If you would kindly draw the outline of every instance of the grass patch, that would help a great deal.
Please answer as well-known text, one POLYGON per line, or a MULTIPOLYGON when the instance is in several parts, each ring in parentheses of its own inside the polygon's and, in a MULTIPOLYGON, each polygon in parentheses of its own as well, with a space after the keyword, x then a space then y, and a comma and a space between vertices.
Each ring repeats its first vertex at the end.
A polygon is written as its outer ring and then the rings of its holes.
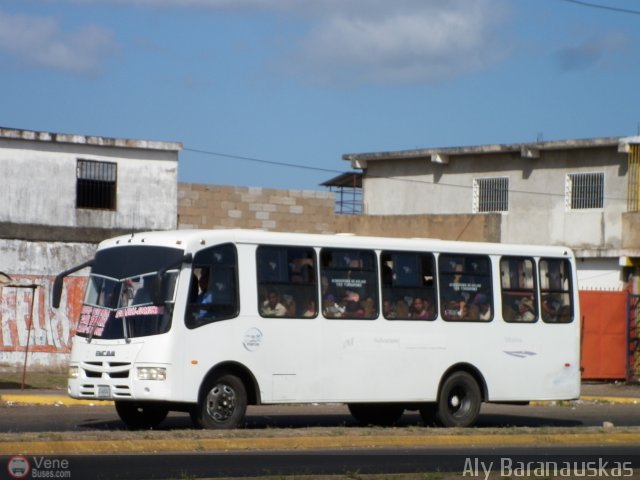
MULTIPOLYGON (((42 389, 65 390, 67 383, 67 377, 66 373, 34 372, 26 372, 24 389, 42 389)), ((0 389, 20 389, 22 386, 22 372, 0 372, 0 389)))

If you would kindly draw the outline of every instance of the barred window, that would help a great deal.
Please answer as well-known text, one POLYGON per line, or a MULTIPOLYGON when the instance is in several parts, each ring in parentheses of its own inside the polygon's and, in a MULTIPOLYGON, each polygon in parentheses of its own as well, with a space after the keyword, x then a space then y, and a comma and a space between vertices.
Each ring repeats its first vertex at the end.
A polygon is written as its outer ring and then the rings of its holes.
POLYGON ((567 174, 565 190, 566 188, 565 202, 567 210, 590 209, 600 209, 604 207, 604 172, 598 173, 585 173, 567 174))
POLYGON ((492 178, 475 178, 473 184, 473 213, 507 212, 509 207, 508 200, 509 181, 508 177, 494 177, 492 178))
POLYGON ((113 162, 104 162, 78 159, 77 163, 76 208, 101 209, 116 210, 116 198, 117 164, 113 162))

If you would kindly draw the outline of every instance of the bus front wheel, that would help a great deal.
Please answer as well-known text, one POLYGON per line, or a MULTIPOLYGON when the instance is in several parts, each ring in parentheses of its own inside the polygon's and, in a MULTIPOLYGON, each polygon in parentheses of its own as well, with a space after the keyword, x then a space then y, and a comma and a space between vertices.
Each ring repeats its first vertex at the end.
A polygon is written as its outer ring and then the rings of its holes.
POLYGON ((230 429, 235 428, 243 421, 247 405, 247 395, 245 387, 242 381, 234 375, 227 374, 210 379, 205 385, 201 398, 195 411, 192 415, 193 422, 200 428, 213 429, 230 429))
POLYGON ((441 388, 436 415, 436 421, 441 425, 445 427, 469 427, 474 425, 477 420, 482 400, 480 389, 477 382, 469 373, 462 371, 458 371, 447 377, 441 388))
POLYGON ((119 401, 115 401, 115 407, 117 412, 122 421, 131 429, 147 429, 155 427, 163 421, 167 416, 169 409, 160 405, 142 404, 138 404, 133 402, 119 401))

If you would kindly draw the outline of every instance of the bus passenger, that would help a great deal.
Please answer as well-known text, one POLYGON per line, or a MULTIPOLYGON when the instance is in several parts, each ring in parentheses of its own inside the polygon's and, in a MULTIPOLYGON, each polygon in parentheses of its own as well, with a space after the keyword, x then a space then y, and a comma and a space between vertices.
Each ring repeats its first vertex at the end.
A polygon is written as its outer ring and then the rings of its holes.
POLYGON ((306 309, 303 313, 303 317, 309 318, 311 317, 315 317, 316 315, 316 302, 314 298, 308 300, 306 309))
POLYGON ((395 319, 396 317, 396 312, 394 307, 391 301, 387 300, 383 300, 383 314, 386 319, 395 319))
POLYGON ((262 316, 269 317, 282 317, 286 316, 287 312, 287 308, 279 301, 279 296, 277 292, 273 290, 268 292, 267 300, 264 301, 262 305, 261 312, 262 316))
POLYGON ((209 269, 202 269, 198 282, 200 292, 197 297, 196 302, 202 304, 209 304, 213 303, 213 298, 212 293, 208 290, 209 282, 209 269))
POLYGON ((415 319, 429 319, 433 317, 432 312, 430 312, 426 301, 419 297, 416 297, 413 303, 411 317, 415 319))
POLYGON ((407 302, 403 299, 399 299, 396 304, 396 308, 395 309, 396 313, 396 317, 394 318, 401 319, 409 319, 410 317, 409 308, 407 302))
POLYGON ((372 297, 367 297, 366 299, 361 302, 361 304, 363 311, 363 316, 366 318, 375 318, 376 316, 376 312, 375 303, 372 297))
POLYGON ((480 293, 475 296, 472 302, 472 305, 476 305, 479 310, 478 320, 486 321, 491 320, 491 307, 488 299, 486 295, 480 293))
POLYGON ((528 322, 532 322, 536 320, 535 308, 532 299, 527 297, 528 298, 524 298, 518 302, 518 314, 515 321, 528 322))
POLYGON ((542 296, 542 312, 543 320, 549 322, 555 322, 561 307, 561 300, 555 295, 551 294, 547 294, 542 296))
POLYGON ((338 318, 342 316, 345 310, 344 308, 337 304, 333 295, 329 294, 324 300, 323 305, 323 312, 326 318, 338 318))

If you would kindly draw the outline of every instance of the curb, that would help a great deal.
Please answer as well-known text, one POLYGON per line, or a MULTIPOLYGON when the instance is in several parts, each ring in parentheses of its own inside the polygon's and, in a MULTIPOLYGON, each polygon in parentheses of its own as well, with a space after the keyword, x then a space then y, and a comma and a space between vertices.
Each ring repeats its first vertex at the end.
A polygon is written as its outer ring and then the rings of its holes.
POLYGON ((608 403, 631 404, 640 404, 640 397, 623 397, 601 396, 581 396, 580 401, 592 402, 603 403, 608 403))
MULTIPOLYGON (((33 395, 29 394, 0 394, 0 402, 5 402, 11 404, 53 405, 72 406, 113 406, 115 402, 104 400, 84 400, 72 399, 66 395, 52 394, 33 395)), ((581 396, 578 401, 600 403, 627 404, 640 404, 640 397, 591 396, 581 396)), ((567 403, 571 401, 559 400, 550 400, 546 401, 532 401, 529 405, 538 406, 548 406, 567 403)))
POLYGON ((5 402, 11 404, 42 405, 84 406, 114 406, 114 401, 89 400, 81 400, 73 399, 65 395, 49 394, 40 395, 22 394, 0 394, 0 402, 5 402))
POLYGON ((640 433, 604 433, 567 434, 496 434, 444 435, 377 436, 335 436, 256 438, 168 439, 150 439, 136 440, 116 439, 112 440, 18 441, 0 443, 0 455, 49 455, 72 454, 110 454, 125 453, 134 454, 163 452, 170 453, 199 452, 288 451, 351 449, 451 447, 470 446, 496 447, 505 446, 546 446, 625 445, 638 445, 640 441, 640 433))

